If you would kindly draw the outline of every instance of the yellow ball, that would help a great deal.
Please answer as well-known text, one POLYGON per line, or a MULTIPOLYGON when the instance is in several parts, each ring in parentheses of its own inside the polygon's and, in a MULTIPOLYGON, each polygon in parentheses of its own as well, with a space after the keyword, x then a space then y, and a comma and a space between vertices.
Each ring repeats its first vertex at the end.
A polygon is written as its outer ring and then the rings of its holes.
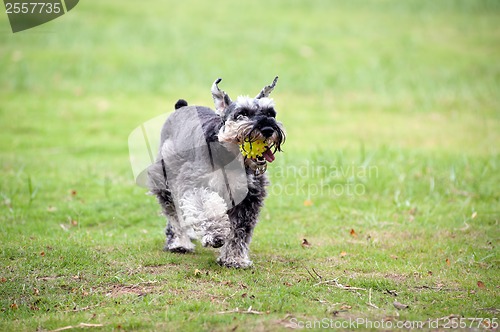
POLYGON ((262 140, 258 140, 252 142, 246 141, 242 144, 240 146, 240 150, 243 156, 247 157, 248 158, 254 159, 258 157, 261 157, 263 154, 267 149, 266 143, 262 140))

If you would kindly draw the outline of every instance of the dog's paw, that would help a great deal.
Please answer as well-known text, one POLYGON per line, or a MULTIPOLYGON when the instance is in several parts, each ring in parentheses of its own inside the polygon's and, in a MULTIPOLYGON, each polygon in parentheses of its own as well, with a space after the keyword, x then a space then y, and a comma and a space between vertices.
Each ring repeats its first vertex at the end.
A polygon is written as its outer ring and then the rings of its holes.
POLYGON ((165 246, 163 250, 167 252, 178 253, 183 254, 190 253, 194 252, 194 249, 182 247, 175 247, 171 248, 167 246, 165 246))
POLYGON ((194 252, 195 247, 194 244, 189 241, 181 241, 177 238, 174 239, 166 244, 163 250, 168 252, 179 253, 190 253, 194 252))
POLYGON ((222 266, 230 268, 241 268, 243 269, 251 267, 253 263, 252 262, 251 260, 247 259, 239 258, 241 259, 233 258, 224 258, 220 257, 217 259, 217 263, 222 266))
POLYGON ((218 236, 204 235, 201 242, 204 247, 208 247, 219 248, 223 246, 225 242, 224 237, 220 236, 218 236))

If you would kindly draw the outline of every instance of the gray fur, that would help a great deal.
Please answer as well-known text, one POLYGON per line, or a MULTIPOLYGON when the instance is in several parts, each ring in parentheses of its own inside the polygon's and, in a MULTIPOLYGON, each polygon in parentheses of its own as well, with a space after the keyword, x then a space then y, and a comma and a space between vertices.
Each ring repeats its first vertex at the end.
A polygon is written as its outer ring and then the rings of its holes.
POLYGON ((255 98, 255 99, 259 99, 264 97, 268 97, 270 94, 274 89, 278 80, 278 76, 276 76, 273 81, 272 84, 269 85, 264 87, 261 91, 255 98))
POLYGON ((269 184, 265 173, 266 160, 262 156, 255 159, 246 158, 240 153, 238 145, 245 141, 265 140, 269 148, 266 154, 274 157, 271 150, 280 151, 285 138, 282 125, 275 120, 274 102, 267 97, 276 83, 276 78, 272 85, 264 88, 259 96, 265 94, 258 99, 239 97, 236 102, 232 102, 228 95, 218 88, 219 79, 212 85, 212 94, 217 112, 202 106, 187 106, 187 101, 177 102, 175 112, 170 115, 162 128, 160 148, 156 161, 148 170, 148 187, 157 198, 167 219, 165 250, 178 253, 194 252, 195 246, 191 241, 197 239, 205 246, 220 248, 220 252, 217 262, 221 265, 229 267, 244 268, 251 266, 252 262, 249 258, 249 247, 255 225, 266 194, 265 187, 269 184))

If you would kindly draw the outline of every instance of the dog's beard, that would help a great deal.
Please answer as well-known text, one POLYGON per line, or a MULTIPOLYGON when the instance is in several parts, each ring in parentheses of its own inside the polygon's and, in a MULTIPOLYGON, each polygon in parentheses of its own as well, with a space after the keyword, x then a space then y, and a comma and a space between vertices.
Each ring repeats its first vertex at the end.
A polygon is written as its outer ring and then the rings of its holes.
POLYGON ((281 151, 281 145, 285 142, 286 136, 282 125, 278 122, 272 125, 274 131, 272 135, 266 138, 261 132, 255 122, 246 119, 244 120, 232 121, 230 120, 226 121, 224 125, 220 130, 218 136, 220 142, 226 142, 240 145, 246 142, 254 142, 258 140, 261 140, 265 142, 267 147, 268 148, 264 154, 265 159, 271 163, 274 159, 274 153, 277 151, 281 151))
POLYGON ((254 137, 249 137, 253 127, 253 122, 247 120, 243 120, 235 121, 228 120, 220 130, 218 135, 219 141, 223 142, 227 142, 235 144, 242 144, 246 138, 254 141, 258 139, 257 132, 253 133, 254 137))

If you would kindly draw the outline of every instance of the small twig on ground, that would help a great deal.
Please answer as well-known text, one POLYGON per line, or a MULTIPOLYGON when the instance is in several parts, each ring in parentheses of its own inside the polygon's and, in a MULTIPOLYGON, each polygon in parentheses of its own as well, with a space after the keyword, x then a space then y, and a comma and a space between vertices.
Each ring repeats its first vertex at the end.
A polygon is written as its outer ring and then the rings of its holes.
POLYGON ((52 332, 56 332, 73 329, 78 328, 87 328, 102 327, 105 325, 101 324, 93 324, 85 323, 81 323, 75 326, 68 326, 59 328, 51 331, 52 332))
POLYGON ((237 291, 231 295, 230 296, 223 299, 222 303, 225 303, 225 301, 235 296, 239 291, 237 291))
POLYGON ((371 302, 372 288, 370 288, 369 291, 369 299, 367 303, 366 304, 374 308, 379 309, 379 307, 378 307, 371 302))
POLYGON ((399 294, 395 291, 397 290, 392 290, 386 289, 386 293, 393 296, 397 297, 398 295, 399 294))
POLYGON ((337 281, 335 280, 324 280, 326 281, 321 281, 313 285, 313 286, 317 286, 323 284, 327 284, 337 281))
POLYGON ((357 290, 361 290, 366 291, 366 289, 362 288, 349 286, 345 286, 341 284, 336 280, 338 279, 332 279, 334 280, 329 280, 321 281, 313 285, 316 286, 323 284, 326 284, 331 285, 341 289, 354 291, 357 290), (332 284, 333 282, 333 285, 332 284))
POLYGON ((233 313, 250 314, 261 315, 265 313, 263 312, 252 310, 252 309, 251 305, 247 310, 241 310, 238 308, 237 308, 233 310, 218 312, 216 313, 219 314, 228 314, 233 313))
POLYGON ((311 273, 307 267, 305 268, 308 273, 312 278, 314 280, 317 278, 311 273))
POLYGON ((322 304, 327 306, 329 308, 327 309, 329 312, 331 311, 333 315, 336 315, 341 312, 345 312, 352 307, 345 304, 347 303, 331 303, 327 301, 319 299, 315 299, 313 300, 317 301, 322 304), (341 305, 340 309, 335 309, 336 306, 338 306, 341 305))
POLYGON ((326 304, 332 306, 341 305, 345 303, 339 303, 341 302, 335 303, 331 303, 327 301, 319 299, 313 299, 316 301, 322 304, 326 304))
POLYGON ((89 306, 77 309, 78 308, 71 309, 73 310, 67 310, 63 312, 74 312, 85 311, 99 306, 99 304, 96 305, 90 306, 89 306))
POLYGON ((312 271, 317 275, 320 280, 323 280, 323 277, 319 274, 318 273, 313 267, 312 270, 312 271))

